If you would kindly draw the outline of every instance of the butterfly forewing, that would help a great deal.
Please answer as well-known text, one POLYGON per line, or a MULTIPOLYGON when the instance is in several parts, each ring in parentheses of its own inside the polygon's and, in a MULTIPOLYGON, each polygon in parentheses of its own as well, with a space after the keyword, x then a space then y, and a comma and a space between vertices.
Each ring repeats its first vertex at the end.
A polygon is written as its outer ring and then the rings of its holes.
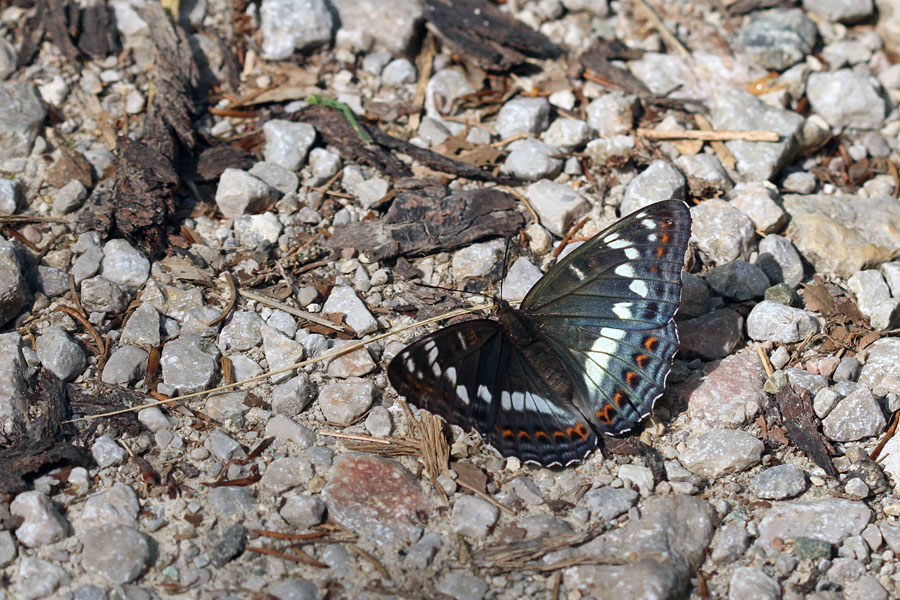
POLYGON ((652 410, 653 403, 662 393, 673 357, 678 347, 677 330, 672 320, 680 302, 682 266, 690 234, 690 214, 687 206, 678 200, 651 205, 628 216, 577 249, 552 269, 528 294, 522 304, 522 310, 549 339, 574 378, 584 382, 583 394, 575 398, 575 404, 595 428, 606 433, 621 434, 629 431, 652 410))

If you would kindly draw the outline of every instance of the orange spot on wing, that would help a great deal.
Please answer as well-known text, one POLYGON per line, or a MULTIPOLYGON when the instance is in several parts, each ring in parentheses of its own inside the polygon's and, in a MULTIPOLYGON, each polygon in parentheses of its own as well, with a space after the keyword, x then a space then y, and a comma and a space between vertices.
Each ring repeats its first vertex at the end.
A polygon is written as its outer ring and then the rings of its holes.
POLYGON ((631 371, 627 371, 625 374, 626 382, 630 387, 634 386, 637 375, 635 372, 631 371))
POLYGON ((505 429, 502 431, 502 435, 504 439, 511 439, 515 436, 514 435, 511 429, 505 429))
POLYGON ((643 342, 643 345, 648 351, 653 352, 658 345, 659 339, 653 336, 646 337, 643 342))
POLYGON ((521 429, 518 433, 518 437, 521 439, 530 439, 530 434, 526 431, 521 429))
POLYGON ((671 241, 671 237, 672 237, 669 233, 665 232, 663 232, 660 237, 660 239, 663 244, 667 244, 671 241))
POLYGON ((581 441, 585 441, 589 435, 589 431, 587 427, 584 423, 580 422, 574 428, 581 441))
POLYGON ((655 275, 658 275, 661 271, 661 270, 659 266, 655 264, 651 264, 649 267, 650 272, 655 275))
POLYGON ((620 390, 617 390, 614 395, 614 396, 613 400, 616 406, 621 407, 623 403, 625 396, 620 390))
POLYGON ((554 439, 555 438, 565 438, 567 434, 559 430, 557 430, 553 432, 554 439))
POLYGON ((638 365, 642 368, 646 366, 650 359, 649 355, 643 354, 637 354, 634 358, 638 365))
POLYGON ((595 415, 603 424, 611 425, 613 420, 609 413, 613 409, 613 405, 606 405, 602 410, 598 409, 595 411, 595 415))
POLYGON ((658 258, 662 258, 665 254, 666 250, 664 246, 660 246, 656 248, 655 253, 657 257, 658 258))
POLYGON ((548 435, 545 431, 541 430, 537 430, 535 433, 535 437, 539 439, 542 439, 549 440, 549 436, 548 435))

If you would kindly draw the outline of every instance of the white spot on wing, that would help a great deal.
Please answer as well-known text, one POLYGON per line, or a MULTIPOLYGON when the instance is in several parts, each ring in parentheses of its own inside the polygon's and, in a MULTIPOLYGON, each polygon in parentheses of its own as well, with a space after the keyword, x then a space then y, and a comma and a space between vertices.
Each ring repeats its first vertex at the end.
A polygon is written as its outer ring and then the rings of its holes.
POLYGON ((656 229, 657 227, 657 223, 652 220, 648 219, 644 219, 646 220, 641 221, 641 225, 647 229, 656 229))
POLYGON ((585 363, 584 381, 589 390, 606 377, 609 364, 612 359, 618 352, 619 342, 625 335, 625 330, 610 328, 601 328, 600 335, 594 342, 588 352, 588 359, 585 363))
POLYGON ((456 392, 458 397, 463 404, 468 405, 470 401, 468 395, 467 389, 464 385, 460 385, 456 387, 456 392))
POLYGON ((607 246, 612 249, 618 249, 625 248, 631 246, 631 241, 624 239, 619 239, 616 235, 616 238, 611 241, 607 240, 607 246))
POLYGON ((651 242, 656 242, 658 238, 659 237, 655 234, 650 234, 647 236, 647 240, 651 242))
POLYGON ((524 410, 524 401, 525 397, 523 392, 514 392, 512 395, 512 405, 514 410, 520 411, 524 410))
POLYGON ((641 297, 647 297, 649 293, 648 285, 642 280, 636 279, 629 284, 629 289, 637 295, 641 297))
POLYGON ((623 264, 616 267, 614 271, 615 274, 626 278, 632 278, 636 275, 632 266, 628 264, 623 264))
POLYGON ((501 408, 504 410, 511 410, 512 408, 511 398, 508 391, 504 390, 501 394, 501 408))
POLYGON ((424 349, 425 351, 429 351, 435 348, 435 344, 434 340, 430 340, 424 344, 424 349))
POLYGON ((477 397, 485 402, 490 402, 492 398, 491 394, 487 387, 480 383, 477 390, 477 397))
POLYGON ((435 363, 432 363, 432 370, 435 377, 440 377, 442 371, 440 366, 439 366, 437 362, 433 362, 435 363))
POLYGON ((626 248, 624 252, 625 256, 630 260, 636 260, 640 255, 640 251, 635 248, 626 248))
POLYGON ((451 367, 446 370, 446 377, 452 386, 456 384, 456 371, 455 367, 451 367))
POLYGON ((574 263, 569 265, 569 269, 574 273, 579 280, 583 280, 585 276, 585 274, 580 269, 576 267, 574 263))
POLYGON ((407 370, 411 372, 415 370, 415 366, 414 362, 411 358, 407 358, 405 362, 405 363, 407 370))
POLYGON ((612 310, 615 315, 621 319, 625 320, 631 318, 632 314, 631 309, 632 303, 626 301, 624 302, 618 302, 614 304, 612 310))
POLYGON ((428 355, 428 359, 429 363, 434 363, 437 357, 438 353, 437 347, 433 347, 429 350, 428 355))
POLYGON ((467 349, 467 344, 465 340, 465 336, 460 332, 457 332, 457 336, 461 347, 463 350, 467 349))

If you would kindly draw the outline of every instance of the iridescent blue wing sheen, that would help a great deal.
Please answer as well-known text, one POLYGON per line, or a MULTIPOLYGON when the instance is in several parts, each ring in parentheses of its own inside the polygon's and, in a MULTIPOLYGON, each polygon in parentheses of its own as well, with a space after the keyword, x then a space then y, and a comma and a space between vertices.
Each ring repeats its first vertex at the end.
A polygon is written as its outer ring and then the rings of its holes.
POLYGON ((683 201, 665 201, 645 207, 627 216, 579 247, 556 265, 531 289, 519 309, 546 340, 581 388, 572 401, 594 428, 605 433, 616 435, 628 432, 650 413, 656 399, 661 395, 678 343, 677 331, 672 319, 680 303, 682 266, 691 231, 690 211, 683 201))

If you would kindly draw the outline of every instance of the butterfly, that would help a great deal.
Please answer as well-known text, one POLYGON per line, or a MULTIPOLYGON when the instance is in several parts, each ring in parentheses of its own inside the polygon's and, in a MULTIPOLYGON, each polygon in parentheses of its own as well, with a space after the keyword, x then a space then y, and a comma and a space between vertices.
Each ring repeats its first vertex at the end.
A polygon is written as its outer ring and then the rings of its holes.
POLYGON ((496 319, 474 319, 444 327, 415 341, 394 357, 387 368, 391 385, 412 403, 466 430, 475 429, 499 454, 544 466, 562 466, 581 461, 598 443, 598 434, 621 435, 632 431, 650 412, 662 392, 679 342, 674 317, 680 303, 683 262, 691 232, 691 215, 683 201, 671 200, 649 205, 625 217, 587 241, 556 264, 531 288, 517 309, 500 300, 495 308, 496 319))

